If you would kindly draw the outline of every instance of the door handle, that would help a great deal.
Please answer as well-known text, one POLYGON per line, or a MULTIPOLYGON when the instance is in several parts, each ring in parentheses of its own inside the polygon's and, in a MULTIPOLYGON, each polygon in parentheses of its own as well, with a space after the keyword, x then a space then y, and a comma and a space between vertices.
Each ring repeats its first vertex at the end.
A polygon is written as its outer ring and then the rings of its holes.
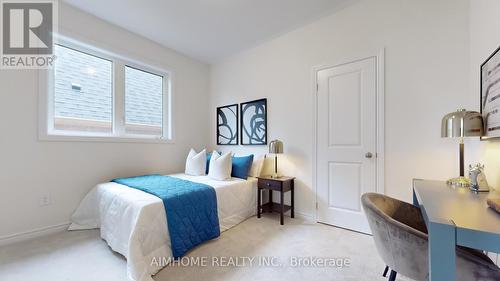
POLYGON ((365 158, 372 158, 373 156, 374 155, 370 152, 368 152, 365 154, 365 158))

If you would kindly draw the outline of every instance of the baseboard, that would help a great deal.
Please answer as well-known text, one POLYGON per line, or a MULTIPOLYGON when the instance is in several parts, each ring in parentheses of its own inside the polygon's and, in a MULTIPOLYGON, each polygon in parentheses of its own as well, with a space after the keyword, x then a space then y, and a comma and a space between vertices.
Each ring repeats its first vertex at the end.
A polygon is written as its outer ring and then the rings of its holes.
POLYGON ((63 231, 67 229, 70 224, 69 222, 65 222, 60 224, 49 226, 15 234, 3 236, 0 237, 0 246, 3 246, 35 238, 63 231))
POLYGON ((316 222, 316 220, 314 216, 310 214, 299 212, 295 211, 295 217, 300 218, 308 222, 316 222))

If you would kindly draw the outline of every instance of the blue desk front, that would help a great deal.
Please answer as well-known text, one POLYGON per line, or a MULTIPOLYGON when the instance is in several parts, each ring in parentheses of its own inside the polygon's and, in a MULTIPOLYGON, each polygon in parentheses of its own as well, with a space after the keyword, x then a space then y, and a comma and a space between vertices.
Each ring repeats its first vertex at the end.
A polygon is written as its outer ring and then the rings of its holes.
POLYGON ((454 188, 441 181, 433 181, 414 179, 413 184, 413 204, 419 206, 426 222, 429 234, 429 275, 431 281, 449 281, 456 280, 456 265, 455 246, 459 245, 491 252, 500 253, 500 215, 488 207, 486 202, 487 198, 500 198, 500 192, 476 193, 464 188, 454 188))

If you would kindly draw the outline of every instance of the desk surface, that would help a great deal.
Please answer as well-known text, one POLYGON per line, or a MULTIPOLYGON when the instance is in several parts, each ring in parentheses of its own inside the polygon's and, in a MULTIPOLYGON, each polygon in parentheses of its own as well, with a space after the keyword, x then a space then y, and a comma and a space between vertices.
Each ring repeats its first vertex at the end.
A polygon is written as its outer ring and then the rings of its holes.
POLYGON ((500 198, 500 192, 496 192, 476 193, 464 188, 454 188, 441 181, 419 180, 414 180, 414 188, 419 204, 425 205, 424 215, 428 221, 437 223, 454 225, 458 229, 479 231, 494 234, 500 234, 500 214, 489 208, 486 202, 487 198, 500 198))

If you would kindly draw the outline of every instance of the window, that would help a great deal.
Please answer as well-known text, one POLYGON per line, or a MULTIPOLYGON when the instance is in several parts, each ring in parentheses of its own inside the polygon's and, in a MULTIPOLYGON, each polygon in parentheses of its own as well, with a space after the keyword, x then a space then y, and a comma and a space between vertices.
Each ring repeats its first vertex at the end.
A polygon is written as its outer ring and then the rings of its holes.
POLYGON ((163 111, 163 77, 127 66, 125 69, 125 128, 127 133, 153 135, 162 135, 163 111))
POLYGON ((54 85, 54 130, 105 132, 109 133, 113 131, 112 121, 113 107, 112 62, 108 60, 103 59, 58 45, 55 45, 55 52, 57 59, 55 64, 54 85))
POLYGON ((46 120, 41 131, 42 139, 107 140, 111 139, 132 141, 137 139, 151 141, 171 141, 170 98, 170 73, 68 39, 60 39, 55 48, 56 59, 54 69, 48 72, 46 79, 40 79, 47 81, 47 94, 43 102, 44 110, 42 118, 46 120))

